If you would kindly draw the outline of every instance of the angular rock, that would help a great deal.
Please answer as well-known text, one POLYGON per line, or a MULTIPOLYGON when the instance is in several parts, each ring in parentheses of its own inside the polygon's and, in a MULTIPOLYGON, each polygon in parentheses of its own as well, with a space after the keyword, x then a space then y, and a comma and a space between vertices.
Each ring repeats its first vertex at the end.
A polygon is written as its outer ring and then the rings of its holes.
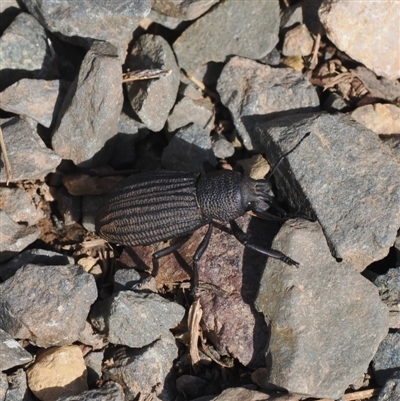
POLYGON ((319 10, 320 19, 325 28, 328 37, 339 49, 347 54, 352 58, 374 71, 378 75, 382 75, 394 80, 400 78, 400 56, 399 47, 400 27, 398 23, 399 19, 398 1, 388 1, 377 3, 366 2, 361 4, 354 3, 343 0, 330 1, 325 0, 319 10), (380 30, 384 25, 385 31, 380 30), (377 36, 375 32, 381 32, 377 36), (360 47, 359 43, 364 43, 360 47), (364 23, 360 24, 361 19, 364 23))
POLYGON ((132 269, 120 269, 115 272, 114 278, 114 292, 125 290, 123 289, 134 289, 139 284, 141 280, 141 276, 136 270, 132 269))
POLYGON ((373 368, 374 377, 378 384, 382 386, 386 383, 395 372, 400 372, 400 335, 399 331, 394 333, 389 333, 386 337, 381 343, 373 359, 372 370, 373 368))
POLYGON ((101 350, 100 352, 91 352, 84 357, 85 364, 87 368, 87 377, 88 385, 90 386, 97 382, 96 381, 100 379, 102 375, 102 364, 104 356, 104 354, 101 350))
POLYGON ((377 399, 377 401, 395 401, 399 399, 400 397, 400 371, 396 371, 398 372, 394 372, 390 379, 386 381, 381 390, 377 399))
MULTIPOLYGON (((237 358, 243 365, 248 365, 255 367, 265 364, 263 353, 267 340, 267 328, 263 318, 253 307, 266 257, 254 251, 246 249, 225 229, 214 228, 209 245, 198 263, 200 283, 200 300, 203 311, 203 327, 204 333, 220 355, 237 358)), ((193 257, 196 250, 207 231, 207 227, 203 227, 194 233, 190 240, 179 249, 179 258, 172 254, 159 259, 159 272, 156 278, 158 287, 176 282, 186 281, 190 279, 193 257)), ((268 246, 277 230, 277 223, 253 218, 246 214, 237 220, 239 225, 250 236, 250 240, 261 246, 268 246)), ((135 247, 136 260, 142 260, 147 266, 151 266, 151 257, 154 252, 166 247, 166 244, 157 244, 147 247, 135 247)))
POLYGON ((81 267, 76 265, 56 266, 47 266, 28 264, 20 268, 15 275, 0 285, 0 327, 15 338, 28 340, 39 347, 48 347, 56 345, 68 345, 77 340, 80 332, 84 329, 90 306, 97 297, 97 289, 93 276, 85 272, 81 267))
POLYGON ((376 103, 359 107, 350 114, 355 120, 364 125, 364 126, 378 134, 387 135, 395 134, 400 135, 400 108, 392 104, 388 104, 376 103))
POLYGON ((212 148, 215 156, 222 159, 227 158, 233 156, 233 155, 235 151, 234 145, 230 142, 221 134, 216 133, 212 135, 212 148))
POLYGON ((269 258, 263 274, 255 307, 264 314, 270 323, 271 333, 266 359, 270 373, 269 382, 294 393, 309 397, 338 399, 351 384, 358 382, 365 372, 378 347, 388 330, 388 308, 380 301, 377 288, 348 265, 337 262, 331 255, 319 223, 292 220, 285 223, 273 242, 273 247, 294 258, 300 263, 299 267, 287 266, 283 262, 269 258))
POLYGON ((112 43, 119 48, 119 53, 123 57, 129 39, 143 17, 149 14, 151 8, 150 0, 128 2, 119 0, 115 2, 107 3, 94 3, 89 0, 80 1, 50 0, 41 1, 37 0, 23 0, 24 4, 30 13, 48 29, 52 32, 57 32, 67 37, 72 38, 78 44, 90 43, 90 38, 112 43))
POLYGON ((139 349, 133 349, 125 347, 115 352, 113 356, 114 366, 105 371, 103 375, 105 380, 109 379, 118 383, 124 388, 126 399, 134 399, 140 393, 143 398, 149 395, 158 396, 159 399, 166 400, 173 399, 171 392, 171 387, 169 375, 173 365, 173 361, 178 357, 178 350, 175 339, 171 333, 166 333, 161 338, 145 348, 139 349))
MULTIPOLYGON (((23 78, 33 78, 38 75, 44 64, 46 63, 48 47, 46 33, 44 29, 36 19, 27 13, 24 12, 19 14, 7 28, 2 35, 0 39, 1 57, 0 69, 2 69, 0 91, 23 78)), ((46 78, 51 80, 55 73, 55 69, 52 70, 46 78)))
POLYGON ((76 396, 64 396, 56 401, 125 401, 124 393, 121 386, 116 383, 109 382, 103 387, 90 390, 84 392, 76 396))
MULTIPOLYGON (((61 158, 54 152, 50 149, 46 147, 42 140, 31 126, 22 119, 16 117, 2 124, 3 136, 8 157, 11 167, 12 175, 11 182, 15 182, 25 180, 42 178, 50 172, 54 172, 56 168, 61 162, 61 158)), ((0 183, 6 182, 6 176, 5 169, 1 167, 0 174, 0 183)), ((4 166, 4 157, 1 153, 0 161, 2 166, 4 166)))
POLYGON ((184 20, 192 20, 197 18, 206 12, 210 8, 215 4, 219 2, 219 0, 202 1, 184 0, 173 1, 169 0, 156 1, 152 0, 152 9, 159 13, 170 17, 177 18, 184 20))
POLYGON ((126 84, 129 98, 132 107, 138 116, 148 129, 156 132, 161 130, 164 126, 168 117, 170 111, 175 103, 179 85, 180 75, 179 69, 176 63, 174 55, 167 41, 159 36, 146 34, 141 36, 134 44, 132 49, 127 58, 125 66, 131 71, 149 69, 156 69, 173 70, 168 76, 155 79, 134 81, 126 84))
POLYGON ((261 2, 236 2, 226 1, 218 3, 211 11, 204 15, 187 28, 175 42, 173 48, 178 60, 178 65, 190 74, 202 65, 210 61, 225 63, 227 56, 234 55, 255 59, 262 58, 272 50, 278 42, 279 18, 279 4, 276 0, 261 2))
POLYGON ((3 262, 11 258, 35 241, 40 236, 40 230, 33 226, 27 226, 15 223, 4 210, 0 210, 0 262, 3 262))
POLYGON ((400 224, 400 169, 391 152, 373 132, 367 129, 349 116, 341 114, 335 115, 321 114, 317 116, 306 114, 268 121, 263 118, 252 118, 243 121, 260 151, 266 153, 268 160, 276 161, 278 157, 293 147, 307 133, 311 133, 294 152, 287 157, 285 162, 275 175, 278 187, 284 199, 295 209, 312 216, 316 216, 322 227, 333 255, 337 258, 349 261, 360 272, 374 261, 384 258, 393 244, 400 224))
POLYGON ((32 355, 28 352, 15 340, 6 332, 0 328, 0 371, 4 371, 12 368, 18 366, 26 364, 32 360, 32 355))
POLYGON ((149 24, 154 22, 172 30, 176 29, 182 22, 183 21, 181 18, 177 18, 169 17, 156 11, 152 9, 145 20, 149 22, 149 24))
POLYGON ((0 278, 4 281, 8 279, 14 275, 17 270, 26 264, 60 265, 65 264, 63 265, 73 264, 75 260, 71 257, 63 254, 41 249, 30 249, 20 253, 8 262, 0 264, 0 278))
POLYGON ((282 51, 283 56, 307 56, 311 54, 314 46, 314 41, 312 37, 305 24, 301 24, 293 28, 287 32, 285 36, 282 51))
POLYGON ((35 401, 37 400, 32 393, 28 387, 27 384, 26 372, 21 368, 9 375, 8 376, 9 387, 6 396, 5 401, 35 401))
POLYGON ((287 112, 294 112, 317 111, 319 107, 319 98, 316 90, 310 82, 300 73, 290 68, 272 68, 267 65, 263 65, 255 61, 234 56, 225 66, 219 79, 217 89, 223 104, 228 107, 233 117, 234 123, 247 149, 252 150, 253 146, 248 128, 241 119, 259 115, 267 115, 270 120, 287 112))
POLYGON ((93 306, 91 314, 91 323, 98 330, 107 334, 109 341, 114 344, 126 345, 132 348, 141 348, 155 341, 168 332, 170 328, 174 328, 182 319, 185 312, 183 307, 175 303, 166 300, 157 294, 151 293, 142 293, 127 291, 122 291, 113 295, 104 301, 99 301, 93 306))
POLYGON ((121 64, 116 56, 116 48, 108 43, 95 41, 83 60, 78 76, 70 87, 63 103, 52 139, 52 145, 54 150, 65 159, 70 159, 78 166, 88 168, 104 164, 108 161, 111 155, 113 146, 111 139, 116 135, 119 117, 123 104, 121 64))
POLYGON ((12 220, 17 223, 23 223, 30 226, 37 224, 44 216, 42 209, 37 209, 33 203, 31 197, 24 190, 17 188, 12 188, 0 187, 0 208, 5 211, 12 220))
POLYGON ((161 162, 166 169, 173 170, 192 171, 197 172, 204 171, 204 162, 207 162, 216 167, 217 162, 212 149, 211 139, 207 131, 201 127, 195 124, 191 124, 178 130, 171 140, 169 144, 163 151, 161 162))
POLYGON ((7 375, 4 373, 0 372, 0 401, 4 401, 8 390, 8 384, 7 375))
POLYGON ((60 397, 80 394, 88 389, 86 368, 80 347, 76 345, 71 346, 53 347, 39 352, 34 364, 27 369, 28 384, 33 393, 42 401, 57 401, 60 397))
POLYGON ((205 98, 198 100, 193 100, 185 96, 177 103, 168 118, 167 123, 167 131, 172 132, 191 123, 194 123, 200 126, 204 129, 210 132, 214 126, 214 115, 213 106, 210 100, 205 98))
POLYGON ((90 346, 93 350, 99 350, 103 349, 106 343, 105 339, 103 334, 95 333, 93 328, 90 323, 86 320, 84 330, 79 333, 78 341, 82 343, 83 344, 90 346))
POLYGON ((55 80, 46 80, 22 79, 9 87, 1 93, 0 100, 0 108, 6 111, 29 117, 46 127, 49 128, 55 120, 65 96, 69 83, 65 81, 55 80))
POLYGON ((98 208, 105 202, 106 195, 102 195, 98 196, 94 195, 92 196, 84 196, 82 200, 82 225, 86 230, 91 232, 95 232, 95 218, 98 208))

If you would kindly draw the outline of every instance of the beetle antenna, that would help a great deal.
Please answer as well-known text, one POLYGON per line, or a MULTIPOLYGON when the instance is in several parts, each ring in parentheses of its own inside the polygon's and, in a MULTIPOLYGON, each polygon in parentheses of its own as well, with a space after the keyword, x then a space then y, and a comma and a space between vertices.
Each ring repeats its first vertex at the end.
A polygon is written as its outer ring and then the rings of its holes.
POLYGON ((290 150, 279 157, 277 161, 265 178, 266 181, 269 181, 270 179, 276 171, 279 166, 284 159, 286 157, 295 150, 296 150, 305 138, 309 136, 311 132, 309 132, 305 134, 302 139, 300 139, 298 143, 290 150))

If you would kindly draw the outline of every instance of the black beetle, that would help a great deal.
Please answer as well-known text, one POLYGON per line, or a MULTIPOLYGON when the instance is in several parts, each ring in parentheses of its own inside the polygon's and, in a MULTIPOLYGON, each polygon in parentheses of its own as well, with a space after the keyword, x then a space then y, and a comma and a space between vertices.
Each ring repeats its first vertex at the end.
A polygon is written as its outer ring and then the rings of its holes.
POLYGON ((277 250, 263 248, 249 242, 247 236, 234 220, 250 211, 263 214, 271 205, 275 207, 268 180, 276 170, 285 156, 294 151, 308 134, 305 135, 293 149, 281 156, 266 178, 262 180, 254 180, 237 171, 222 170, 205 173, 199 173, 172 171, 160 171, 135 174, 123 181, 110 192, 105 202, 100 208, 96 217, 96 230, 100 236, 111 242, 129 246, 146 245, 161 241, 182 237, 172 245, 153 254, 153 275, 156 275, 159 267, 158 259, 180 248, 190 237, 193 232, 208 223, 209 228, 193 257, 193 292, 196 293, 198 286, 197 263, 206 249, 210 239, 214 221, 229 222, 235 237, 245 246, 268 256, 281 260, 289 265, 299 265, 295 261, 277 250))

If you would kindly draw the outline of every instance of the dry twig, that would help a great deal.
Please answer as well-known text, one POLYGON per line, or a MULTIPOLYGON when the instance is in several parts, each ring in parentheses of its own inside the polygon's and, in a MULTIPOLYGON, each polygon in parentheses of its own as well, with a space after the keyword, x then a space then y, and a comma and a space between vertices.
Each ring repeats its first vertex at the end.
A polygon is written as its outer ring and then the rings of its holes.
POLYGON ((6 174, 6 185, 8 185, 12 178, 12 172, 7 153, 6 148, 4 141, 3 134, 1 127, 0 128, 0 148, 4 158, 4 162, 6 174))
POLYGON ((190 308, 188 318, 188 326, 190 338, 189 349, 192 365, 196 365, 200 360, 198 347, 198 343, 200 328, 200 322, 202 315, 202 310, 201 305, 199 299, 193 302, 190 308))
POLYGON ((130 71, 126 73, 123 74, 122 79, 124 83, 139 80, 157 79, 160 78, 165 77, 171 74, 172 70, 152 69, 147 69, 149 70, 144 70, 130 71))
MULTIPOLYGON (((351 393, 345 394, 342 398, 346 401, 356 401, 371 398, 379 394, 380 390, 380 388, 374 388, 376 389, 371 389, 358 391, 351 393)), ((333 400, 327 399, 321 399, 318 401, 331 401, 333 400)))

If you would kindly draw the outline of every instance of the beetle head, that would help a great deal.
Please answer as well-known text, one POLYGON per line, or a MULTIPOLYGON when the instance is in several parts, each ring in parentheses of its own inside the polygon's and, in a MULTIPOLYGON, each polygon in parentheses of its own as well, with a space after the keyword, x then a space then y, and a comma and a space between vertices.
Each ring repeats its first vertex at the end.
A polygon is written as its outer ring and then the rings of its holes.
POLYGON ((241 186, 241 194, 242 204, 246 211, 252 211, 256 213, 261 213, 265 212, 271 205, 275 203, 274 200, 275 198, 272 192, 270 183, 265 180, 255 180, 248 177, 244 177, 244 180, 241 186))

